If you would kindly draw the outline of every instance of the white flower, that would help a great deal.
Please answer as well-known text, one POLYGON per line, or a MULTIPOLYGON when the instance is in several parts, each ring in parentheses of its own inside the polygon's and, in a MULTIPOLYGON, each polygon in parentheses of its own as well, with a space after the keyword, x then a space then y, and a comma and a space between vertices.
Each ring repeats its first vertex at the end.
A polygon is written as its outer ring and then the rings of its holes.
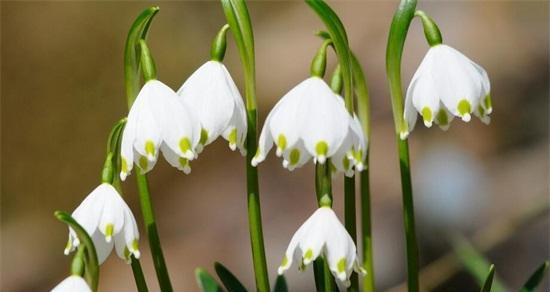
POLYGON ((320 77, 311 77, 300 83, 279 100, 267 117, 259 139, 258 151, 252 161, 253 167, 263 161, 275 142, 277 146, 276 156, 284 156, 283 166, 290 170, 303 165, 313 156, 314 162, 325 163, 326 159, 338 154, 347 156, 352 153, 353 147, 358 147, 354 134, 349 134, 356 127, 354 120, 347 111, 341 98, 332 92, 329 86, 320 77))
MULTIPOLYGON (((139 234, 136 221, 130 209, 112 185, 103 183, 91 192, 75 210, 71 215, 86 231, 92 239, 96 250, 99 264, 103 263, 111 252, 114 246, 119 257, 128 261, 131 253, 137 258, 141 257, 138 247, 139 234)), ((76 248, 80 243, 74 230, 70 229, 69 238, 65 252, 67 254, 76 248)))
POLYGON ((127 123, 122 136, 121 151, 122 163, 120 176, 123 181, 133 168, 133 163, 137 164, 143 173, 150 171, 156 163, 160 149, 170 164, 186 173, 190 172, 189 160, 196 158, 195 150, 200 138, 200 125, 191 110, 178 101, 178 96, 173 90, 158 80, 150 80, 142 87, 129 112, 127 123))
POLYGON ((359 119, 354 115, 353 119, 350 115, 349 129, 348 133, 338 151, 332 156, 331 162, 333 166, 337 171, 344 172, 346 176, 351 177, 354 175, 354 168, 359 171, 364 170, 364 161, 366 157, 367 143, 359 119))
POLYGON ((489 123, 490 119, 488 115, 492 112, 490 93, 490 82, 484 69, 456 50, 446 45, 440 44, 430 48, 414 75, 408 88, 405 102, 404 117, 408 126, 408 130, 401 133, 402 140, 413 130, 417 117, 417 112, 421 114, 426 127, 431 127, 433 122, 437 123, 442 129, 446 130, 454 116, 459 117, 466 122, 470 121, 472 112, 485 123, 489 123))
POLYGON ((75 275, 71 275, 58 284, 58 285, 51 290, 51 292, 90 292, 92 291, 86 282, 82 277, 75 275))
POLYGON ((247 131, 246 112, 243 101, 238 89, 226 68, 221 62, 215 61, 208 61, 194 72, 185 82, 177 92, 181 100, 189 109, 195 113, 202 127, 200 141, 197 150, 200 152, 204 146, 208 145, 221 135, 229 142, 229 147, 234 151, 237 147, 244 153, 244 143, 247 131))
POLYGON ((322 254, 328 262, 329 267, 334 276, 341 282, 349 287, 349 279, 353 270, 364 275, 364 270, 360 266, 357 257, 355 244, 345 228, 340 222, 333 210, 329 207, 321 207, 314 212, 296 232, 293 236, 283 258, 281 265, 278 269, 279 276, 291 267, 293 261, 299 261, 300 266, 307 266, 322 254))

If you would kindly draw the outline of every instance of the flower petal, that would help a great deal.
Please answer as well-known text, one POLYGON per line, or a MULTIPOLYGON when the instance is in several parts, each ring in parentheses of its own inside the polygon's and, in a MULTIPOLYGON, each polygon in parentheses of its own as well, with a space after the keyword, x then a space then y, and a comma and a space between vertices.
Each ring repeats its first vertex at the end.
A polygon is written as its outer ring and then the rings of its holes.
POLYGON ((51 290, 51 292, 91 292, 90 288, 86 282, 82 277, 74 275, 71 275, 58 284, 58 285, 51 290))

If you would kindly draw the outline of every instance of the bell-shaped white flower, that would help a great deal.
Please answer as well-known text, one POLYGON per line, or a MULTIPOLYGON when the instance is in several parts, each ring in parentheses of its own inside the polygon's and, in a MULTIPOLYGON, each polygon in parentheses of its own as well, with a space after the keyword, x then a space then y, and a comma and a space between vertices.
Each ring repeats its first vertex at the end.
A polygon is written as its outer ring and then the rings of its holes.
POLYGON ((320 77, 310 77, 296 86, 280 99, 268 115, 264 124, 259 140, 258 150, 251 164, 255 166, 266 158, 274 143, 277 147, 276 155, 284 157, 283 166, 291 170, 304 164, 313 156, 314 162, 325 163, 326 159, 342 152, 347 154, 354 143, 345 143, 354 140, 353 135, 349 134, 354 120, 347 111, 341 98, 332 92, 329 86, 320 77), (342 148, 344 143, 348 147, 342 148))
POLYGON ((422 117, 426 127, 431 127, 434 121, 443 129, 447 129, 454 116, 459 117, 466 122, 470 121, 472 113, 479 117, 485 124, 490 121, 488 116, 492 111, 490 93, 490 82, 485 70, 458 51, 444 44, 439 44, 430 48, 413 77, 407 91, 405 103, 404 116, 408 129, 400 134, 403 139, 413 130, 417 117, 417 111, 422 117))
MULTIPOLYGON (((90 236, 96 249, 99 264, 103 263, 111 252, 114 246, 119 257, 128 261, 132 253, 136 258, 140 258, 140 252, 138 247, 139 233, 136 221, 130 209, 113 186, 107 183, 103 183, 91 192, 75 210, 71 215, 86 231, 90 236)), ((70 229, 69 236, 69 240, 65 249, 65 254, 67 254, 75 249, 80 243, 74 230, 70 229)))
POLYGON ((221 135, 229 142, 229 146, 233 151, 238 147, 244 155, 245 149, 244 143, 247 131, 246 112, 242 98, 237 87, 223 63, 212 60, 205 63, 192 74, 185 82, 177 92, 181 100, 197 117, 202 127, 200 139, 197 149, 200 153, 201 149, 215 140, 221 135))
POLYGON ((158 158, 159 150, 163 152, 165 158, 170 164, 186 173, 190 172, 189 160, 196 158, 195 147, 199 144, 200 134, 200 125, 196 117, 191 110, 178 101, 178 96, 173 90, 158 80, 153 79, 146 82, 139 93, 132 106, 129 113, 127 123, 122 136, 121 147, 121 153, 122 163, 120 176, 123 181, 131 171, 135 162, 144 173, 152 169, 158 158))
POLYGON ((278 270, 279 276, 288 270, 294 261, 298 261, 299 266, 306 266, 313 262, 318 256, 323 255, 327 261, 330 269, 334 276, 342 283, 349 287, 349 279, 353 270, 361 274, 366 272, 361 268, 357 258, 356 247, 351 237, 334 212, 330 207, 321 207, 314 212, 296 232, 293 236, 288 247, 278 270))
POLYGON ((86 282, 82 277, 76 275, 72 275, 66 278, 55 287, 50 291, 52 292, 90 292, 92 291, 86 282))

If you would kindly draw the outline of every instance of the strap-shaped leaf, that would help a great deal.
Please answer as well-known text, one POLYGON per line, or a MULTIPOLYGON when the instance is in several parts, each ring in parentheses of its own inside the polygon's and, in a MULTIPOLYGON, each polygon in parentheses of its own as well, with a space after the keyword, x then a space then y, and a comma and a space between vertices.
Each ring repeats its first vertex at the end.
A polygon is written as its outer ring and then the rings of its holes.
POLYGON ((232 273, 222 264, 218 262, 217 261, 214 265, 216 273, 221 280, 226 289, 230 292, 246 292, 247 290, 244 286, 233 273, 232 273))
POLYGON ((221 287, 211 275, 203 269, 198 267, 195 271, 196 279, 199 286, 202 292, 220 292, 224 291, 221 287))
POLYGON ((124 68, 126 91, 128 106, 130 108, 139 91, 140 87, 140 64, 139 39, 145 39, 153 18, 159 10, 159 7, 150 7, 142 12, 136 19, 132 25, 128 34, 125 47, 124 60, 124 68))
POLYGON ((523 286, 520 291, 521 292, 529 292, 534 291, 544 278, 549 268, 550 264, 547 260, 542 265, 538 267, 536 271, 531 275, 527 281, 523 286))
POLYGON ((289 292, 286 280, 284 276, 285 275, 279 275, 276 280, 273 292, 289 292))
POLYGON ((306 0, 306 3, 314 10, 324 23, 332 40, 337 53, 338 61, 342 69, 344 84, 344 94, 346 106, 349 112, 353 112, 352 83, 353 83, 352 76, 352 70, 351 57, 347 35, 344 26, 335 12, 322 0, 306 0))
POLYGON ((70 215, 68 213, 60 211, 56 211, 54 215, 57 219, 65 223, 75 231, 81 244, 85 246, 86 253, 85 260, 85 276, 88 283, 93 291, 97 291, 98 284, 99 278, 99 270, 98 259, 95 247, 90 237, 83 227, 70 215))
POLYGON ((490 292, 492 287, 495 270, 494 264, 492 264, 489 269, 489 272, 480 291, 483 292, 490 292))

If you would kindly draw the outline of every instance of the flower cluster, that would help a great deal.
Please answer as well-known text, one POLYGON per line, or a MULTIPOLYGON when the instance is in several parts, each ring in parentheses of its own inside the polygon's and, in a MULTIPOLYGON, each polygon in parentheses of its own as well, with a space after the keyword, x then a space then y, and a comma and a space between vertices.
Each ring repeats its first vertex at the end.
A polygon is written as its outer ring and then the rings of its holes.
POLYGON ((405 103, 404 118, 407 123, 408 130, 401 133, 401 138, 405 139, 414 128, 417 118, 417 111, 421 115, 426 127, 431 127, 434 121, 444 130, 448 129, 454 116, 459 117, 466 122, 470 121, 472 113, 487 125, 490 121, 489 115, 492 111, 490 92, 490 82, 485 70, 458 51, 444 44, 439 44, 430 48, 414 75, 408 88, 405 103))
POLYGON ((353 168, 362 171, 367 147, 360 124, 357 118, 350 115, 346 109, 342 98, 333 92, 323 79, 316 77, 310 77, 296 86, 280 99, 268 115, 261 133, 257 152, 251 163, 255 166, 266 158, 267 154, 275 144, 277 148, 276 155, 283 158, 283 167, 292 170, 305 164, 313 157, 314 162, 324 164, 327 158, 332 158, 332 162, 335 169, 345 172, 349 176, 353 175, 353 168))

